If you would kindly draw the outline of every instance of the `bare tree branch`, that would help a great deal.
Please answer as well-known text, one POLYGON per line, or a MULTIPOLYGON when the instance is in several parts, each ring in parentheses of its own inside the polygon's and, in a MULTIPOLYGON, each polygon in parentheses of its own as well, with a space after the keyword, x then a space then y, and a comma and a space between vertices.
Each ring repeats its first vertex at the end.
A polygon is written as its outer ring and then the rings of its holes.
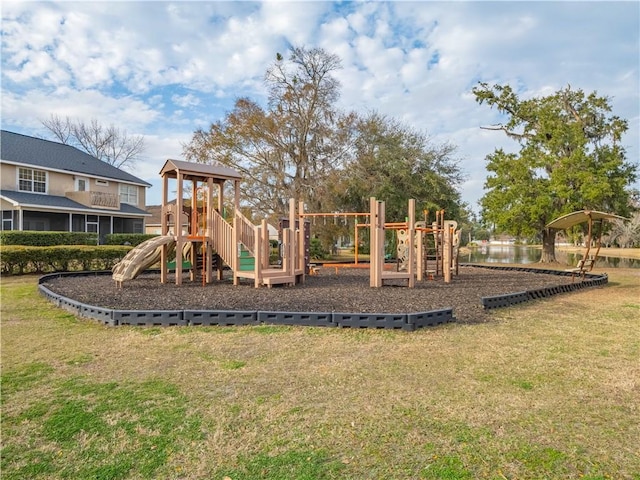
POLYGON ((92 119, 88 124, 78 119, 72 121, 68 116, 63 119, 53 113, 48 120, 41 120, 42 125, 61 143, 75 147, 117 168, 131 169, 145 148, 143 136, 129 136, 126 131, 112 125, 105 127, 99 123, 96 119, 92 119))

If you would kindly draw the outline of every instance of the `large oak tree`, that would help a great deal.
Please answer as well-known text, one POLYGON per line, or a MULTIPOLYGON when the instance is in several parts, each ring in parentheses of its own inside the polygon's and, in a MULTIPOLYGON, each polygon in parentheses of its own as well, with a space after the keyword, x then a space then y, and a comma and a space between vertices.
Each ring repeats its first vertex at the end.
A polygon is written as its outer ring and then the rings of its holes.
POLYGON ((485 186, 486 192, 481 201, 483 219, 498 229, 515 235, 532 236, 539 235, 543 245, 541 262, 555 262, 555 230, 546 228, 547 223, 557 217, 575 210, 594 209, 626 215, 630 207, 629 184, 636 179, 637 166, 627 161, 621 139, 627 128, 627 121, 611 114, 610 100, 594 92, 587 95, 581 90, 573 90, 570 86, 545 97, 521 99, 510 86, 481 83, 472 90, 477 102, 496 109, 506 117, 506 123, 486 128, 502 132, 518 143, 518 153, 509 153, 499 148, 486 157, 488 174, 485 186))
MULTIPOLYGON (((258 215, 277 218, 286 212, 289 197, 304 201, 309 212, 343 212, 368 211, 369 197, 374 195, 387 203, 388 219, 405 219, 408 198, 416 198, 420 208, 447 209, 448 218, 456 218, 461 209, 458 188, 461 175, 454 157, 455 147, 448 144, 434 145, 426 135, 387 117, 374 113, 361 116, 354 112, 341 112, 336 105, 339 95, 339 84, 332 74, 340 67, 339 58, 321 49, 292 48, 287 60, 280 54, 264 76, 269 95, 266 109, 247 97, 238 99, 233 109, 206 130, 198 130, 184 149, 185 156, 194 161, 223 164, 239 171, 243 176, 243 201, 258 215)), ((338 222, 339 213, 334 223, 337 227, 347 222, 338 222)))
POLYGON ((322 190, 331 171, 339 166, 348 153, 351 116, 338 113, 335 104, 339 96, 339 83, 331 74, 341 67, 339 58, 321 49, 292 48, 288 60, 279 53, 264 77, 269 92, 268 107, 264 108, 250 98, 241 98, 236 101, 234 109, 226 114, 225 118, 212 124, 209 129, 196 131, 190 143, 185 145, 184 152, 188 159, 205 163, 217 163, 237 169, 243 176, 244 199, 256 213, 276 217, 285 214, 289 198, 305 201, 310 209, 319 210, 323 194, 322 190))
POLYGON ((429 210, 432 217, 436 210, 445 210, 448 219, 458 219, 464 214, 458 188, 463 178, 455 156, 456 148, 451 144, 437 144, 431 141, 427 134, 413 129, 392 118, 374 112, 358 119, 354 126, 353 157, 339 173, 333 184, 336 210, 368 211, 370 195, 385 201, 387 218, 391 221, 403 221, 407 214, 407 200, 415 198, 418 210, 429 210))

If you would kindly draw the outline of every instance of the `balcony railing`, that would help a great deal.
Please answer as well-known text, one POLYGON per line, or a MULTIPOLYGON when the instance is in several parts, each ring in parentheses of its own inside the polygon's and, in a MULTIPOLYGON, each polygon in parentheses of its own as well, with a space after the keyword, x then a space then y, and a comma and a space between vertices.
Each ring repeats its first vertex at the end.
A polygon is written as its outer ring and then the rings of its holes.
POLYGON ((102 192, 91 192, 91 206, 98 206, 107 208, 111 208, 120 209, 119 195, 108 193, 102 192))
POLYGON ((66 196, 71 199, 86 206, 109 209, 120 209, 119 195, 110 193, 93 191, 75 191, 73 192, 67 192, 66 196))

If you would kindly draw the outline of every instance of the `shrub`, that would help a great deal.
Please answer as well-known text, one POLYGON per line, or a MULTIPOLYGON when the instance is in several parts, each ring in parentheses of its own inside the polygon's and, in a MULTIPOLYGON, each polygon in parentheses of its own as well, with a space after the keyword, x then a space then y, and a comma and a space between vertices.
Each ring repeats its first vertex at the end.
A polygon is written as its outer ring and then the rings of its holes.
POLYGON ((74 232, 50 231, 13 231, 4 231, 0 232, 0 245, 44 246, 65 245, 96 245, 98 242, 98 233, 74 232))
POLYGON ((322 241, 318 238, 314 237, 310 239, 310 257, 313 259, 324 259, 328 257, 329 253, 326 249, 323 248, 322 241))
POLYGON ((110 269, 125 256, 132 247, 120 246, 81 246, 51 246, 43 247, 21 246, 1 246, 0 251, 0 271, 4 274, 19 274, 56 272, 80 270, 106 270, 110 269))
POLYGON ((145 241, 149 239, 158 236, 154 234, 130 234, 120 233, 118 234, 110 234, 106 235, 105 245, 125 245, 136 246, 145 241))

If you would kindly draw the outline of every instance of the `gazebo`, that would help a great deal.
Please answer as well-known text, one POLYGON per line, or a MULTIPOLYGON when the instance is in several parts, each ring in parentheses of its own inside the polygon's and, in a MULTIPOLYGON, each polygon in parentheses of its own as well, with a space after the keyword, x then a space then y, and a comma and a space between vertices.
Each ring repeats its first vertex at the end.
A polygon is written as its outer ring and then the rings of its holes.
POLYGON ((615 214, 592 210, 580 210, 562 216, 554 220, 546 225, 547 228, 561 230, 565 230, 582 223, 588 223, 587 238, 584 245, 586 249, 582 259, 579 263, 575 273, 584 274, 585 271, 591 271, 597 259, 601 246, 601 240, 603 232, 603 223, 606 221, 621 220, 626 221, 629 219, 615 214), (596 251, 594 255, 590 255, 591 247, 593 242, 594 230, 594 223, 599 223, 599 230, 596 239, 596 251))

